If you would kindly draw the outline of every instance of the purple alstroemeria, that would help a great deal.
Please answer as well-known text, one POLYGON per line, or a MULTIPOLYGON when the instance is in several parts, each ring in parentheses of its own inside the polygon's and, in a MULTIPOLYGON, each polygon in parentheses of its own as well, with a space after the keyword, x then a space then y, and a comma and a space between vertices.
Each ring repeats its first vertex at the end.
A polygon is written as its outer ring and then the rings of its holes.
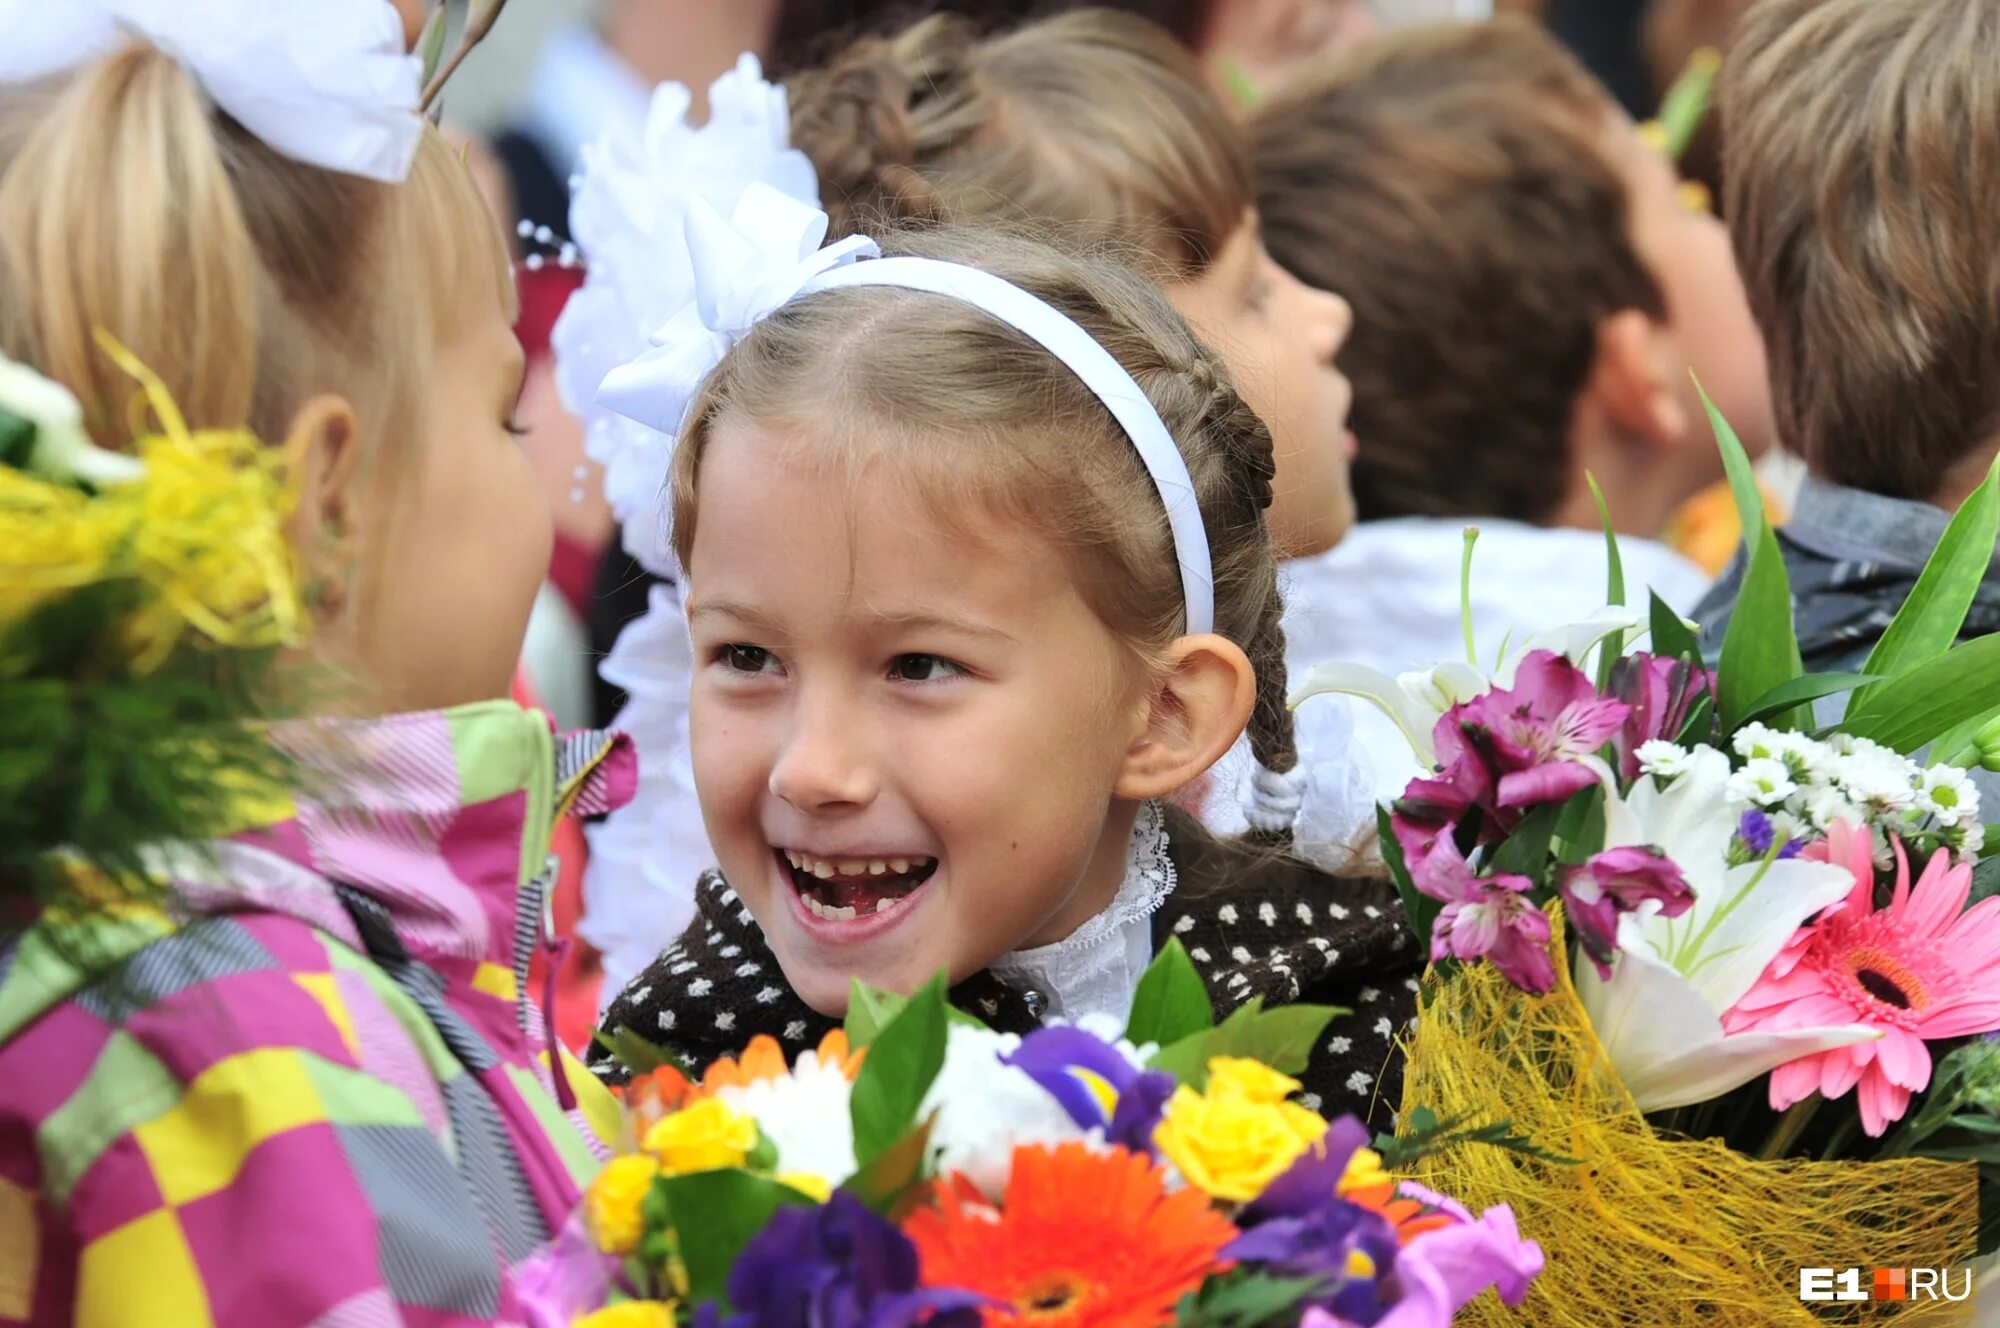
POLYGON ((738 1312, 727 1321, 727 1328, 918 1328, 977 1328, 989 1300, 966 1290, 919 1287, 919 1257, 908 1237, 853 1196, 837 1191, 824 1206, 779 1209, 765 1229, 748 1243, 729 1275, 728 1296, 738 1312))
POLYGON ((1706 668, 1686 660, 1638 652, 1620 659, 1614 664, 1611 677, 1611 694, 1630 707, 1630 712, 1613 740, 1622 779, 1629 784, 1641 773, 1636 752, 1643 743, 1654 740, 1677 741, 1701 697, 1710 691, 1710 676, 1706 668))
POLYGON ((1015 1052, 1002 1058, 1005 1063, 1019 1069, 1052 1095, 1079 1128, 1104 1130, 1107 1142, 1149 1155, 1153 1152, 1152 1137, 1177 1082, 1169 1073, 1139 1069, 1117 1048, 1080 1028, 1057 1025, 1030 1032, 1015 1052))
POLYGON ((1677 917, 1694 904, 1694 894, 1679 866, 1653 847, 1627 846, 1601 852, 1582 865, 1562 868, 1557 886, 1581 944, 1603 978, 1610 979, 1612 957, 1617 951, 1618 916, 1633 911, 1648 902, 1657 903, 1660 917, 1677 917))
POLYGON ((1495 964, 1514 986, 1532 994, 1541 995, 1553 989, 1557 976, 1550 951, 1551 929, 1547 916, 1528 897, 1534 883, 1522 875, 1476 876, 1450 836, 1442 836, 1419 871, 1412 871, 1412 881, 1422 893, 1445 903, 1433 926, 1431 961, 1452 957, 1466 961, 1485 959, 1495 964))
POLYGON ((1514 809, 1563 800, 1599 781, 1599 775, 1583 762, 1620 731, 1633 708, 1621 701, 1600 695, 1588 677, 1562 656, 1541 649, 1525 656, 1517 668, 1512 689, 1497 689, 1453 709, 1445 720, 1454 720, 1468 747, 1485 755, 1497 778, 1494 802, 1501 809, 1514 809))
POLYGON ((550 1242, 535 1253, 516 1270, 513 1283, 518 1313, 527 1328, 569 1328, 576 1319, 605 1305, 613 1289, 621 1287, 621 1258, 601 1251, 579 1208, 550 1242))

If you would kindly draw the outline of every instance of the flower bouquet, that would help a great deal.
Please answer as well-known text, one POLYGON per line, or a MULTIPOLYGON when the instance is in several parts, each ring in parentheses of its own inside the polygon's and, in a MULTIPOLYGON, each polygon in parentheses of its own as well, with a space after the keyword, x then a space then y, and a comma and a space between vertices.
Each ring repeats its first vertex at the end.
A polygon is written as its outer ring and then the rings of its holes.
MULTIPOLYGON (((1475 1216, 1446 1196, 1392 1177, 1388 1169, 1452 1141, 1450 1130, 1376 1145, 1352 1118, 1330 1123, 1293 1101, 1298 1071, 1333 1010, 1247 1007, 1215 1026, 1197 972, 1176 944, 1144 976, 1129 1025, 1052 1026, 1024 1037, 996 1034, 949 1006, 940 980, 906 1001, 856 986, 846 1026, 790 1066, 768 1038, 693 1080, 670 1065, 654 1065, 625 1089, 629 1151, 611 1161, 587 1194, 580 1216, 531 1268, 525 1296, 542 1328, 703 1325, 719 1328, 961 1328, 1016 1320, 1059 1328, 1239 1328, 1306 1323, 1318 1327, 1440 1328, 1488 1286, 1517 1303, 1542 1261, 1503 1207, 1475 1216)), ((617 1050, 630 1067, 659 1059, 626 1033, 617 1050)))
POLYGON ((134 418, 151 417, 129 453, 101 450, 87 436, 82 405, 64 387, 0 356, 0 882, 17 907, 0 920, 0 940, 27 926, 50 900, 73 894, 80 875, 91 879, 90 897, 105 902, 145 895, 149 856, 165 841, 198 841, 228 828, 238 803, 282 787, 293 775, 284 755, 246 721, 273 715, 268 665, 278 648, 299 639, 305 625, 286 526, 295 496, 287 454, 244 431, 191 430, 159 380, 120 345, 100 333, 101 351, 138 384, 134 418))
MULTIPOLYGON (((1956 1267, 2000 1237, 2000 983, 2000 862, 1979 860, 1986 837, 1970 766, 2000 767, 2000 636, 1953 645, 2000 526, 2000 468, 1960 511, 1907 602, 1860 674, 1803 676, 1783 565, 1736 439, 1715 417, 1751 550, 1741 598, 1712 671, 1685 623, 1656 599, 1645 617, 1625 612, 1616 541, 1609 534, 1611 607, 1592 621, 1532 643, 1489 675, 1466 663, 1390 680, 1339 664, 1315 670, 1301 691, 1366 694, 1399 720, 1427 769, 1380 818, 1381 851, 1433 956, 1405 1080, 1405 1104, 1470 1115, 1503 1105, 1516 1127, 1569 1163, 1514 1150, 1452 1159, 1453 1190, 1470 1203, 1507 1202, 1550 1251, 1528 1315, 1537 1325, 1969 1322, 1972 1272, 1956 1267), (1932 1297, 1802 1299, 1801 1269, 1922 1269, 1932 1297), (1846 695, 1844 716, 1827 723, 1814 710, 1846 695)), ((1503 1321, 1477 1306, 1469 1321, 1503 1321)))

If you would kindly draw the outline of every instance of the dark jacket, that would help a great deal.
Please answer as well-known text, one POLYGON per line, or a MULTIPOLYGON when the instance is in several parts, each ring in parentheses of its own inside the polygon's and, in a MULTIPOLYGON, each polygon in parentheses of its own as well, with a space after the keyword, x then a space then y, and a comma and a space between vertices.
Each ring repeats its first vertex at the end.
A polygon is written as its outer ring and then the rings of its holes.
MULTIPOLYGON (((1176 814, 1169 844, 1181 885, 1153 917, 1155 948, 1178 936, 1205 981, 1218 1020, 1258 996, 1269 1006, 1303 1002, 1346 1007, 1323 1036, 1302 1079, 1309 1106, 1333 1116, 1352 1112, 1385 1126, 1399 1101, 1402 1057, 1394 1042, 1413 1016, 1422 957, 1392 886, 1384 880, 1332 877, 1298 861, 1215 841, 1176 814)), ((790 1056, 814 1044, 837 1023, 806 1006, 790 989, 753 916, 718 873, 708 873, 697 888, 697 916, 690 928, 612 1003, 603 1022, 607 1030, 623 1027, 685 1056, 698 1071, 763 1033, 776 1038, 790 1056)), ((1039 1026, 1046 998, 982 971, 952 989, 952 1002, 999 1032, 1026 1033, 1039 1026)), ((592 1048, 591 1064, 609 1079, 619 1075, 601 1048, 592 1048)))
MULTIPOLYGON (((1807 478, 1790 521, 1776 532, 1792 593, 1794 624, 1807 673, 1859 671, 1894 619, 1949 524, 1950 515, 1930 504, 1888 497, 1807 478)), ((1715 665, 1740 590, 1745 564, 1741 553, 1696 610, 1704 653, 1715 665)), ((1960 641, 2000 632, 2000 550, 1996 550, 1960 631, 1960 641)), ((1986 809, 2000 804, 2000 775, 1975 769, 1972 776, 1986 809)), ((1815 703, 1815 718, 1824 725, 1839 722, 1849 697, 1842 693, 1815 703)))

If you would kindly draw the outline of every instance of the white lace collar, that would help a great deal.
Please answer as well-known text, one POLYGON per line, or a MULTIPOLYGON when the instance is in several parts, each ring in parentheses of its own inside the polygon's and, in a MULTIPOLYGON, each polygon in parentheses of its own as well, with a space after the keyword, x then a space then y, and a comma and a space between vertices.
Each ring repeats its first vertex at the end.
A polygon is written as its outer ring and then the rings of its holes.
POLYGON ((1062 941, 1005 955, 991 966, 998 976, 1026 989, 1032 1006, 1038 993, 1044 1003, 1039 1013, 1073 1022, 1086 1015, 1103 1013, 1124 1022, 1139 980, 1153 957, 1151 918, 1173 892, 1177 882, 1162 806, 1150 801, 1142 806, 1135 822, 1123 880, 1110 905, 1062 941))

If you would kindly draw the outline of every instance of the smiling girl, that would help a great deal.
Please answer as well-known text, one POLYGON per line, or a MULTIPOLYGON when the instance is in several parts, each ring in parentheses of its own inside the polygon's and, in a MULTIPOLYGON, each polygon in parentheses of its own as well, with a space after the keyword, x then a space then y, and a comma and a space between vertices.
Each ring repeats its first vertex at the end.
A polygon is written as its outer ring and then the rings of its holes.
MULTIPOLYGON (((1271 436, 1218 361, 1151 285, 1134 273, 998 234, 944 231, 886 241, 891 258, 842 265, 753 325, 695 395, 673 455, 672 535, 686 574, 695 663, 691 726, 694 778, 720 869, 701 884, 696 922, 613 1006, 606 1022, 673 1045, 700 1066, 765 1032, 794 1050, 813 1043, 845 1009, 851 979, 906 992, 943 970, 956 1000, 1002 1031, 1024 1031, 1048 1016, 1125 1015, 1141 971, 1171 935, 1186 942, 1221 1013, 1256 997, 1349 1005, 1306 1079, 1324 1107, 1368 1110, 1419 961, 1386 883, 1331 878, 1288 859, 1219 842, 1161 801, 1212 766, 1246 729, 1260 763, 1282 771, 1296 762, 1284 692, 1279 600, 1268 523, 1273 471, 1271 436)), ((779 214, 797 204, 754 188, 744 207, 779 214)), ((614 374, 606 396, 643 399, 614 374)))

